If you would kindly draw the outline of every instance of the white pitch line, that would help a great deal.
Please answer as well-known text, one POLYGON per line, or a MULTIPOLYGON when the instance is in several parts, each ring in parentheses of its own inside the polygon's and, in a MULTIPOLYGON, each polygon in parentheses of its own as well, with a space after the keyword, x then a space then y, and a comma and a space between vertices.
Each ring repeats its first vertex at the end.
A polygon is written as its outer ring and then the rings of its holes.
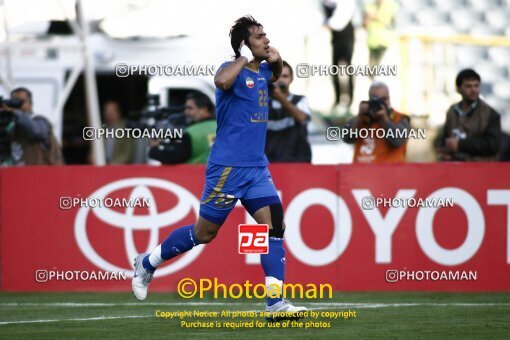
POLYGON ((322 307, 342 307, 375 308, 398 307, 430 306, 433 307, 446 307, 450 306, 455 307, 472 307, 495 306, 510 306, 510 303, 445 303, 385 303, 326 303, 328 302, 320 303, 314 303, 312 302, 307 305, 322 307))
POLYGON ((129 316, 104 316, 100 317, 82 318, 60 319, 35 320, 31 320, 9 321, 0 321, 0 325, 18 324, 41 323, 59 322, 68 321, 88 321, 105 320, 124 319, 147 318, 152 317, 152 315, 149 316, 145 315, 144 316, 138 315, 133 315, 129 316))
MULTIPOLYGON (((168 307, 173 306, 180 307, 209 306, 264 306, 264 302, 242 302, 234 303, 212 302, 163 302, 159 303, 155 302, 109 303, 94 303, 96 302, 86 303, 67 302, 59 303, 38 303, 34 302, 20 303, 0 303, 0 307, 61 307, 112 307, 137 306, 141 307, 145 306, 168 307)), ((396 307, 435 306, 442 307, 446 306, 461 307, 497 306, 510 306, 510 303, 429 303, 425 302, 407 303, 351 303, 329 302, 302 302, 299 304, 304 304, 309 306, 326 307, 340 307, 377 308, 396 307)))
MULTIPOLYGON (((447 307, 451 306, 458 307, 473 307, 496 306, 510 306, 510 303, 335 303, 313 302, 304 304, 311 306, 313 310, 322 310, 330 308, 375 308, 398 307, 428 306, 435 307, 447 307)), ((243 306, 256 305, 260 305, 260 303, 233 303, 197 302, 191 302, 189 303, 0 303, 0 307, 3 306, 9 307, 32 306, 70 307, 81 307, 130 306, 208 306, 239 305, 243 306)), ((154 317, 154 315, 130 315, 126 316, 106 316, 86 318, 54 319, 9 321, 0 321, 0 325, 39 323, 44 323, 70 321, 89 321, 106 320, 123 319, 146 318, 154 317)))
POLYGON ((104 307, 127 306, 218 306, 235 305, 239 306, 248 305, 262 305, 262 302, 256 303, 233 303, 211 302, 164 302, 160 303, 154 302, 146 303, 148 302, 139 302, 117 303, 78 303, 74 302, 54 303, 34 303, 30 302, 28 303, 0 303, 0 307, 5 306, 9 307, 32 306, 66 307, 104 307))

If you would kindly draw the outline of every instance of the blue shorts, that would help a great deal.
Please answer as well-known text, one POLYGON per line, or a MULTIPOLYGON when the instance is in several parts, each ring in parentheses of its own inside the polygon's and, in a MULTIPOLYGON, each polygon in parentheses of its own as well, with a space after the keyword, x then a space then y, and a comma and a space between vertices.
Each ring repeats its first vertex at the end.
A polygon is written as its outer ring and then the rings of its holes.
POLYGON ((221 225, 226 219, 230 212, 234 207, 239 199, 248 212, 252 215, 258 210, 263 207, 276 204, 281 204, 270 173, 267 167, 230 167, 209 163, 206 170, 206 181, 205 186, 201 200, 200 211, 200 216, 211 222, 221 225))

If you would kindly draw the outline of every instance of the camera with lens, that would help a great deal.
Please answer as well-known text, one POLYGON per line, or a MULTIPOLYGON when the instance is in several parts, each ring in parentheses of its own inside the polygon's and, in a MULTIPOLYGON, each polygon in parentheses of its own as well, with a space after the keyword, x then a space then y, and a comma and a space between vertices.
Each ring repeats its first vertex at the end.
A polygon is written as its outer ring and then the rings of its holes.
POLYGON ((135 127, 143 129, 157 130, 171 129, 171 130, 184 128, 189 125, 188 120, 185 115, 183 106, 174 106, 160 107, 160 96, 151 94, 147 96, 146 106, 144 110, 140 112, 138 111, 129 115, 128 119, 129 119, 128 125, 131 127, 135 127))
POLYGON ((362 113, 362 117, 367 125, 369 125, 377 121, 379 119, 376 115, 377 112, 381 110, 382 107, 386 108, 388 112, 388 108, 385 102, 381 98, 377 97, 373 97, 366 101, 364 102, 368 104, 368 110, 362 113))
POLYGON ((3 107, 4 105, 12 109, 19 109, 23 106, 23 101, 15 98, 5 99, 1 96, 0 97, 0 126, 3 126, 2 122, 9 121, 14 118, 14 115, 12 111, 8 110, 4 110, 3 107))
POLYGON ((1 96, 0 97, 0 106, 2 106, 4 105, 11 108, 16 109, 20 109, 23 104, 23 101, 19 99, 15 98, 5 99, 1 96))
POLYGON ((282 83, 277 82, 275 83, 268 83, 268 87, 269 95, 272 96, 272 94, 276 86, 278 86, 283 93, 285 91, 287 87, 286 85, 282 83))

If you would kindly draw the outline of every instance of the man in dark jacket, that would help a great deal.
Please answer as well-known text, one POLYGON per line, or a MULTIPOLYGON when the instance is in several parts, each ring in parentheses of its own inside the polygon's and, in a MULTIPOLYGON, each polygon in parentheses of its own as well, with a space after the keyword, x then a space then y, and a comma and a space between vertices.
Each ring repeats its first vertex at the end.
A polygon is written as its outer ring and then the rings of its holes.
POLYGON ((443 133, 438 150, 439 159, 443 161, 497 161, 500 146, 501 132, 500 115, 479 97, 480 93, 480 85, 481 79, 480 75, 471 69, 465 69, 458 73, 456 80, 457 91, 462 97, 462 101, 451 106, 447 113, 443 133))

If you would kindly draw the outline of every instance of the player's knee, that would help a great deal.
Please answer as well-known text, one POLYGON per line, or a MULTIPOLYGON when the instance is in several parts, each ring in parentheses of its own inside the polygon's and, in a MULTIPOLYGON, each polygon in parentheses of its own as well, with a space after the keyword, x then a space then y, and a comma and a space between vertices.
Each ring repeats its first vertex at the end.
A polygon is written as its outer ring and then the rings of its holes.
POLYGON ((211 242, 216 236, 218 232, 221 225, 209 225, 205 226, 198 224, 196 225, 195 226, 195 235, 197 239, 200 244, 205 244, 211 242))
POLYGON ((271 219, 271 223, 272 227, 269 232, 269 236, 272 237, 279 238, 283 238, 285 227, 283 219, 283 209, 281 204, 277 204, 273 205, 270 205, 271 219))
POLYGON ((200 243, 201 244, 205 244, 209 243, 216 237, 217 233, 218 232, 211 231, 200 234, 200 236, 197 235, 197 238, 200 243))

